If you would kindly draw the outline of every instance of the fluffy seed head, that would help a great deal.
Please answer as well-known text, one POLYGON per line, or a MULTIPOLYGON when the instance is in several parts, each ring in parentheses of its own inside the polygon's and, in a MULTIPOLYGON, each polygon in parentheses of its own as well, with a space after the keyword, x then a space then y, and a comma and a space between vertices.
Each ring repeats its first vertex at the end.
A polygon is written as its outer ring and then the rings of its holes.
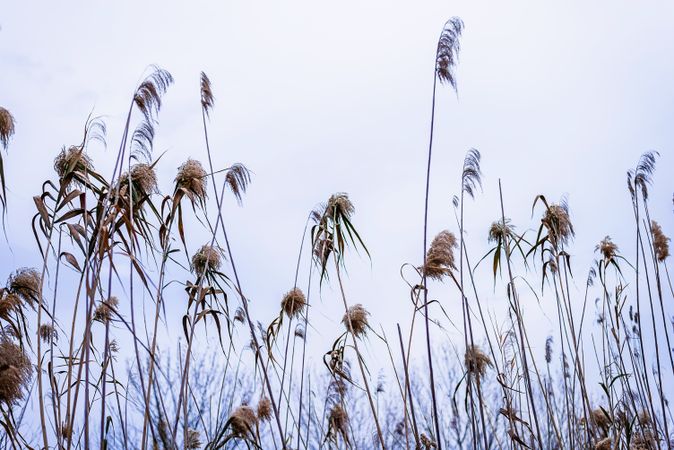
POLYGON ((32 373, 32 366, 29 359, 21 348, 6 338, 0 339, 0 401, 5 403, 11 405, 22 398, 25 389, 30 381, 32 373))
POLYGON ((338 213, 350 218, 355 211, 355 208, 353 204, 350 200, 347 193, 334 193, 329 199, 325 211, 325 215, 332 218, 338 213))
POLYGON ((206 244, 201 247, 192 257, 192 267, 195 272, 200 275, 205 273, 207 271, 217 271, 220 269, 222 260, 222 251, 217 247, 206 244))
POLYGON ((363 335, 366 331, 368 326, 368 320, 369 312, 364 308, 362 304, 357 304, 349 308, 341 320, 347 329, 352 331, 355 336, 363 335))
POLYGON ((501 220, 494 221, 490 226, 488 238, 489 242, 504 242, 508 237, 512 236, 514 232, 513 230, 514 228, 511 224, 510 219, 506 218, 505 221, 501 220))
POLYGON ((48 324, 44 324, 40 326, 39 335, 43 342, 48 343, 54 342, 58 340, 58 334, 52 325, 48 324))
POLYGON ((243 164, 237 163, 232 166, 227 172, 225 179, 225 183, 231 190, 238 202, 241 204, 243 192, 245 193, 250 182, 251 178, 250 172, 243 164))
POLYGON ((541 219, 542 223, 548 231, 548 236, 551 244, 555 247, 557 247, 561 244, 565 244, 574 234, 573 227, 569 217, 569 213, 567 205, 563 203, 562 205, 552 204, 547 209, 543 218, 541 219))
POLYGON ((247 405, 241 405, 232 412, 230 416, 230 426, 233 434, 238 437, 244 438, 254 433, 257 422, 257 418, 254 409, 247 405))
POLYGON ((14 119, 12 115, 6 108, 0 107, 0 145, 5 149, 7 149, 9 142, 10 138, 14 135, 15 129, 15 123, 14 119))
POLYGON ((213 106, 214 102, 214 97, 212 92, 211 83, 209 77, 203 72, 201 72, 201 78, 200 82, 201 88, 201 102, 203 111, 208 115, 213 106))
POLYGON ((463 30, 464 25, 461 19, 457 17, 452 17, 445 25, 437 45, 436 60, 436 73, 439 80, 443 83, 448 83, 456 90, 456 80, 454 74, 454 68, 456 64, 460 47, 459 38, 463 30))
MULTIPOLYGON (((135 188, 140 190, 142 194, 149 195, 157 192, 157 177, 154 168, 150 164, 142 163, 133 165, 130 172, 131 180, 135 188)), ((128 179, 126 175, 123 175, 123 180, 128 179)))
POLYGON ((493 364, 489 357, 480 349, 474 345, 470 345, 465 352, 465 366, 467 371, 479 377, 483 377, 485 375, 487 367, 491 367, 493 364))
POLYGON ((39 302, 40 287, 41 275, 35 268, 20 268, 10 277, 9 282, 10 291, 20 297, 22 300, 31 305, 35 302, 39 302))
POLYGON ((181 189, 193 200, 198 199, 202 201, 206 198, 207 174, 200 162, 190 158, 180 166, 175 180, 177 189, 181 189))
POLYGON ((616 244, 612 242, 610 236, 607 236, 596 246, 595 251, 599 251, 601 253, 605 260, 610 261, 615 257, 618 252, 618 248, 616 244))
POLYGON ((257 416, 259 420, 263 421, 267 421, 271 419, 272 415, 272 405, 270 399, 267 397, 262 397, 259 401, 257 407, 257 416))
POLYGON ((657 222, 653 220, 652 223, 652 229, 653 243, 657 260, 661 262, 665 260, 669 255, 669 243, 670 239, 664 234, 661 227, 657 222))
POLYGON ((112 319, 113 313, 117 308, 119 302, 117 298, 113 296, 106 301, 100 303, 96 309, 94 313, 94 320, 99 322, 106 323, 112 319))
POLYGON ((610 426, 612 422, 610 418, 602 408, 597 408, 591 411, 591 418, 594 424, 599 428, 606 429, 610 426))
POLYGON ((288 317, 295 317, 299 315, 303 312, 306 304, 306 299, 302 291, 298 288, 294 288, 285 294, 281 302, 281 307, 288 317))
POLYGON ((91 160, 84 152, 83 148, 75 146, 72 146, 67 149, 63 148, 54 161, 54 169, 61 180, 62 178, 75 171, 79 172, 83 174, 93 170, 93 165, 91 160))
POLYGON ((5 320, 9 320, 10 314, 17 311, 21 308, 21 300, 17 295, 13 293, 9 293, 5 291, 0 300, 0 318, 5 320))
POLYGON ((329 428, 333 433, 337 433, 341 434, 344 440, 348 442, 348 422, 349 418, 347 413, 344 409, 340 404, 335 404, 332 408, 329 414, 329 428))
POLYGON ((192 450, 200 448, 202 444, 200 439, 200 435, 199 431, 192 429, 188 429, 187 434, 186 441, 186 449, 192 450))
POLYGON ((458 245, 455 237, 451 232, 444 230, 439 233, 433 240, 430 247, 427 252, 425 265, 422 267, 422 271, 426 277, 432 278, 438 280, 442 280, 444 276, 448 275, 455 266, 453 249, 458 245))

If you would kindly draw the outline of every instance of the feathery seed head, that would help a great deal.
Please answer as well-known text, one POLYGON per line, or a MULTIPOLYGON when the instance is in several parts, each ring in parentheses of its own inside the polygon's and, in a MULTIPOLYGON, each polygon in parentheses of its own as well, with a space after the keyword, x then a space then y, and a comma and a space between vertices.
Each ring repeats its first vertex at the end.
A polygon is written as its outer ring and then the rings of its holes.
POLYGON ((505 218, 505 222, 500 219, 492 223, 489 230, 488 241, 491 242, 504 242, 508 237, 512 236, 514 232, 514 228, 511 224, 511 220, 509 218, 505 218))
POLYGON ((8 146, 10 138, 14 135, 15 131, 15 123, 14 118, 10 112, 6 109, 0 106, 0 145, 6 150, 8 146))
POLYGON ((612 242, 610 236, 606 236, 596 247, 595 250, 600 252, 606 261, 610 261, 616 256, 618 252, 618 248, 616 244, 612 242))
POLYGON ((250 435, 254 434, 257 422, 257 418, 254 410, 249 405, 240 405, 232 412, 229 419, 232 432, 236 437, 244 438, 250 435))
POLYGON ((364 308, 362 304, 357 304, 349 308, 341 320, 346 327, 346 329, 353 332, 354 336, 360 336, 364 334, 368 327, 368 316, 371 314, 364 308))
POLYGON ((25 302, 31 305, 35 302, 39 302, 40 293, 41 277, 40 273, 35 268, 20 268, 9 278, 9 285, 10 291, 20 297, 25 302))
POLYGON ((213 106, 214 102, 214 98, 211 86, 211 82, 207 75, 202 71, 201 74, 200 84, 201 88, 201 102, 203 111, 208 115, 213 106))
POLYGON ((134 96, 134 101, 139 110, 143 113, 145 117, 149 122, 153 121, 161 106, 161 97, 172 83, 173 79, 169 72, 155 66, 153 71, 138 87, 134 96))
POLYGON ((94 320, 99 322, 106 323, 112 319, 113 313, 116 310, 119 303, 118 299, 113 296, 106 301, 100 303, 96 309, 94 313, 94 320))
POLYGON ((187 432, 186 443, 186 448, 190 450, 194 450, 200 448, 202 444, 201 442, 200 435, 199 431, 190 428, 187 432))
POLYGON ((205 273, 207 271, 217 271, 220 269, 222 261, 222 250, 215 246, 212 246, 205 244, 192 256, 192 267, 195 272, 200 275, 205 273))
POLYGON ((9 320, 10 314, 18 311, 21 307, 21 300, 18 295, 10 292, 5 291, 0 299, 0 318, 5 320, 9 320))
POLYGON ((670 239, 664 234, 660 225, 653 219, 652 224, 653 247, 654 246, 656 257, 659 262, 663 262, 669 255, 669 243, 670 239))
POLYGON ((257 417, 262 421, 267 421, 271 419, 272 415, 272 405, 270 399, 267 397, 262 397, 259 401, 257 407, 257 417))
POLYGON ((339 433, 346 442, 348 442, 348 422, 349 418, 347 413, 344 409, 340 404, 335 404, 330 411, 328 420, 329 422, 329 429, 332 435, 335 435, 335 433, 339 433))
POLYGON ((12 406, 11 405, 22 398, 25 389, 29 383, 32 375, 32 366, 30 361, 21 348, 5 337, 2 337, 0 341, 0 401, 12 406))
POLYGON ((294 288, 285 294, 281 302, 281 307, 288 317, 296 317, 300 315, 303 311, 305 307, 306 303, 306 299, 300 288, 294 288))
POLYGON ((568 206, 563 202, 561 205, 555 204, 550 205, 541 221, 548 231, 548 236, 552 245, 556 248, 561 244, 566 244, 571 237, 575 234, 569 216, 568 206))
POLYGON ((44 324, 40 326, 39 335, 43 342, 48 343, 56 342, 58 339, 58 334, 52 325, 48 324, 44 324))
POLYGON ((465 366, 467 371, 478 377, 482 377, 485 375, 487 367, 493 366, 491 359, 475 345, 471 345, 466 349, 465 356, 465 366))
POLYGON ((433 240, 427 252, 425 265, 421 269, 425 276, 437 280, 442 280, 444 276, 448 275, 455 266, 453 249, 458 245, 455 237, 451 232, 444 230, 439 233, 433 240))
POLYGON ((456 80, 454 74, 454 70, 458 57, 458 53, 460 49, 459 37, 460 37, 464 27, 463 21, 457 17, 453 17, 446 22, 437 45, 436 60, 436 74, 441 83, 449 83, 456 91, 456 80))
POLYGON ((74 172, 78 172, 84 174, 93 170, 93 165, 91 160, 84 152, 83 147, 71 146, 67 149, 64 147, 54 161, 54 169, 60 179, 64 179, 68 175, 74 172))
POLYGON ((612 421, 610 418, 602 408, 597 408, 592 410, 590 415, 593 423, 598 427, 603 429, 607 429, 611 425, 612 421))
POLYGON ((225 177, 225 183, 231 190, 238 202, 241 204, 242 198, 242 194, 245 193, 250 182, 251 178, 250 172, 243 164, 237 163, 230 167, 225 177))
POLYGON ((355 211, 355 207, 349 198, 347 193, 342 192, 333 194, 329 199, 325 209, 325 215, 331 218, 335 217, 338 213, 345 216, 346 218, 350 218, 355 211))
MULTIPOLYGON (((131 180, 135 188, 140 190, 144 195, 149 195, 157 192, 157 177, 153 166, 145 163, 139 163, 132 166, 130 173, 131 180)), ((128 180, 127 176, 123 175, 122 180, 128 180)))
POLYGON ((190 158, 179 167, 177 175, 175 179, 176 185, 176 189, 182 189, 186 194, 193 201, 197 199, 202 201, 206 198, 207 174, 200 162, 190 158))

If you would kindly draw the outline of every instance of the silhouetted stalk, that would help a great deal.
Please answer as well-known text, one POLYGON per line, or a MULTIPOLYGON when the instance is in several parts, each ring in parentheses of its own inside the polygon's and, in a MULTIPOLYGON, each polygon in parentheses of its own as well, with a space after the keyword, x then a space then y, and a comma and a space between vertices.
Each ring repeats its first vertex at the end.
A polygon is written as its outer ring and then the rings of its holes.
MULTIPOLYGON (((442 447, 437 405, 432 355, 428 309, 428 295, 427 278, 424 270, 422 272, 422 283, 424 294, 424 312, 426 336, 426 343, 427 357, 429 368, 429 375, 431 394, 433 416, 438 450, 442 450, 442 447)), ((426 264, 427 240, 429 192, 430 184, 430 176, 432 156, 432 149, 435 109, 436 95, 437 77, 434 69, 434 77, 432 98, 431 121, 427 168, 426 173, 426 179, 424 209, 423 251, 423 257, 424 267, 426 264)))
MULTIPOLYGON (((534 412, 536 411, 532 387, 531 384, 529 368, 524 342, 521 309, 519 303, 519 299, 516 288, 514 283, 514 279, 510 262, 510 250, 508 241, 506 239, 506 259, 509 278, 510 291, 512 295, 515 307, 515 315, 516 315, 519 334, 520 354, 522 360, 522 364, 524 372, 524 379, 529 399, 528 400, 533 413, 536 432, 536 436, 540 446, 543 441, 541 437, 537 414, 534 412)), ((501 221, 505 224, 504 204, 503 199, 501 183, 499 178, 499 195, 501 210, 501 221)))
MULTIPOLYGON (((292 329, 293 318, 292 314, 289 318, 288 329, 285 346, 284 357, 281 380, 279 398, 279 407, 283 395, 285 379, 288 351, 292 329)), ((296 266, 293 285, 293 289, 297 288, 298 279, 302 253, 308 227, 310 216, 306 219, 299 250, 296 266)), ((292 384, 292 362, 291 365, 291 377, 288 388, 288 397, 290 397, 292 384)), ((281 438, 285 441, 285 433, 287 429, 288 408, 286 410, 286 423, 284 427, 284 433, 281 438)), ((294 353, 294 339, 293 341, 293 355, 294 353)), ((288 400, 288 407, 289 409, 290 402, 288 400)))
MULTIPOLYGON (((397 327, 404 370, 406 395, 409 396, 410 412, 415 442, 417 448, 421 448, 414 406, 414 401, 410 385, 408 365, 407 362, 400 325, 396 323, 397 327)), ((404 395, 403 400, 406 415, 407 413, 407 402, 404 395)), ((406 421, 406 429, 407 427, 407 419, 406 421)), ((407 435, 406 437, 406 443, 407 441, 407 435)))
POLYGON ((341 277, 339 262, 337 258, 337 254, 333 253, 335 267, 342 300, 345 310, 346 323, 348 327, 349 334, 351 335, 354 348, 356 352, 359 368, 362 376, 365 389, 372 413, 376 428, 378 437, 383 450, 386 450, 386 446, 378 419, 376 409, 367 378, 367 373, 363 365, 361 353, 358 346, 358 340, 353 329, 349 313, 349 309, 345 294, 341 277))

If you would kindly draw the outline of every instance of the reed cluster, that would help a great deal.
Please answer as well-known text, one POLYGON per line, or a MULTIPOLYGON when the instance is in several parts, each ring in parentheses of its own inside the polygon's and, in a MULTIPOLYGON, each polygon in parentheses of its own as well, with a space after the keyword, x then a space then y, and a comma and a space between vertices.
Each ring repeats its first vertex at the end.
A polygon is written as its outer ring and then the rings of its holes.
MULTIPOLYGON (((508 217, 501 184, 493 222, 472 234, 492 246, 482 258, 474 258, 475 243, 466 240, 465 217, 482 186, 481 154, 473 148, 467 152, 454 205, 456 221, 429 241, 428 221, 436 95, 445 84, 457 90, 456 66, 464 22, 452 17, 441 31, 434 64, 431 129, 427 165, 422 253, 400 268, 406 286, 396 300, 409 306, 408 327, 384 323, 367 309, 374 301, 350 291, 344 271, 355 252, 370 258, 365 238, 358 233, 356 208, 347 193, 334 193, 308 213, 292 279, 278 293, 278 314, 267 324, 252 316, 250 292, 239 272, 226 219, 233 200, 241 206, 252 175, 243 163, 214 168, 209 141, 210 114, 216 106, 212 81, 202 72, 199 93, 204 137, 202 160, 190 158, 176 168, 170 192, 160 192, 152 143, 164 96, 173 81, 169 72, 155 66, 133 92, 112 173, 99 173, 94 163, 95 143, 106 139, 104 122, 88 120, 82 140, 55 154, 53 179, 46 180, 34 197, 35 215, 31 223, 39 253, 35 267, 12 271, 0 293, 0 448, 87 449, 353 448, 458 449, 661 449, 674 447, 674 424, 668 399, 674 379, 672 283, 668 269, 670 237, 649 211, 657 153, 645 153, 628 175, 627 197, 634 213, 634 241, 615 243, 609 235, 597 243, 587 278, 579 279, 573 252, 575 229, 569 203, 535 196, 533 224, 516 227, 508 217), (310 314, 322 307, 316 296, 340 305, 330 345, 314 365, 306 343, 317 336, 310 314), (537 346, 530 312, 540 300, 554 305, 556 333, 537 346), (376 378, 368 365, 368 348, 385 348, 391 366, 376 378), (506 307, 499 315, 480 295, 479 281, 489 278, 506 307), (445 306, 451 302, 461 307, 461 318, 448 317, 445 306), (444 324, 451 323, 458 334, 443 339, 444 324), (193 243, 194 226, 209 239, 193 243)), ((15 129, 14 116, 0 107, 0 145, 8 152, 15 129)), ((5 210, 4 178, 0 206, 5 210)))

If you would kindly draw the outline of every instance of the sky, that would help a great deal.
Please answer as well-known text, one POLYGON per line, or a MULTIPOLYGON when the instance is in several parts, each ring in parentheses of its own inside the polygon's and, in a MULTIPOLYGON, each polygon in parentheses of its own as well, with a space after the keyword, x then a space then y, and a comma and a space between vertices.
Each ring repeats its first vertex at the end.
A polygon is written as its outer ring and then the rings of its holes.
MULTIPOLYGON (((647 149, 660 152, 651 195, 651 214, 671 237, 674 232, 672 208, 674 88, 674 4, 663 2, 404 2, 391 1, 177 2, 45 2, 40 5, 0 0, 0 104, 15 114, 16 132, 5 159, 9 203, 7 233, 11 246, 1 241, 0 277, 21 266, 39 266, 40 260, 29 224, 34 211, 33 199, 45 179, 55 179, 52 161, 62 146, 79 143, 88 114, 103 116, 108 126, 108 148, 91 154, 97 167, 109 174, 131 95, 152 63, 169 70, 176 81, 164 98, 154 145, 155 157, 166 151, 157 166, 161 190, 170 192, 177 167, 189 157, 205 160, 200 110, 199 75, 203 69, 211 79, 216 100, 210 120, 210 136, 216 168, 242 161, 254 174, 241 208, 230 197, 224 209, 244 290, 252 301, 253 318, 267 324, 278 312, 281 296, 292 287, 299 242, 308 212, 335 192, 347 192, 357 208, 353 221, 373 256, 347 255, 346 292, 351 303, 363 303, 371 313, 372 326, 394 336, 396 321, 406 326, 411 316, 409 293, 399 271, 402 263, 421 264, 424 184, 436 42, 444 22, 455 15, 465 22, 457 74, 458 93, 443 85, 438 91, 429 219, 430 236, 444 229, 457 230, 451 198, 459 192, 462 160, 470 147, 482 154, 483 189, 466 207, 466 234, 472 261, 490 249, 486 239, 489 225, 500 216, 498 181, 502 182, 506 214, 521 231, 539 226, 540 209, 532 215, 532 202, 539 193, 554 201, 567 197, 577 235, 569 251, 577 268, 576 286, 582 288, 598 242, 608 234, 629 255, 634 255, 633 220, 625 174, 647 149)), ((342 330, 342 306, 334 286, 326 286, 315 300, 314 329, 309 332, 316 361, 342 330)), ((556 327, 547 307, 530 299, 525 309, 535 324, 534 333, 542 355, 545 337, 556 327)), ((483 301, 497 312, 506 302, 503 286, 494 287, 487 264, 477 278, 483 301)), ((432 291, 452 317, 461 317, 457 290, 437 284, 432 291)), ((389 364, 375 337, 367 354, 375 367, 389 364)), ((189 236, 192 250, 208 240, 205 229, 189 236)), ((461 346, 461 334, 446 323, 448 336, 461 346)), ((299 285, 306 285, 306 253, 299 285)))

